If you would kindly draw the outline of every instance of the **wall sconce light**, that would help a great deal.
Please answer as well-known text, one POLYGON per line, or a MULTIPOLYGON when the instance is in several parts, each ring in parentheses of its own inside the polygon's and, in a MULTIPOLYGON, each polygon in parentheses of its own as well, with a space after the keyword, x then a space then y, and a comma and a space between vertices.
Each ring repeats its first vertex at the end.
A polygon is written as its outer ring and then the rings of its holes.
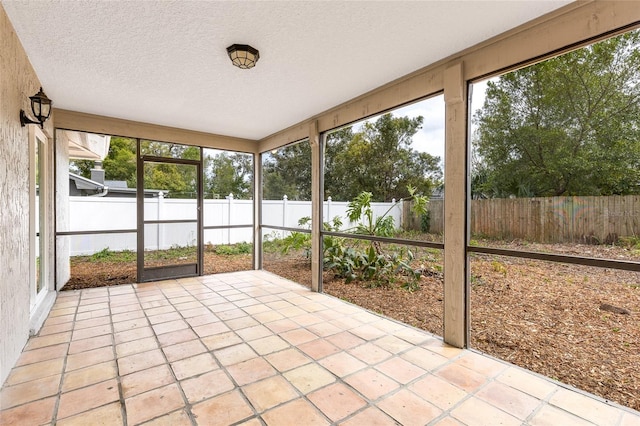
POLYGON ((248 45, 238 44, 233 44, 227 48, 228 54, 234 66, 236 66, 242 69, 249 69, 254 67, 259 58, 259 51, 256 49, 248 45))
POLYGON ((35 120, 28 117, 22 108, 20 111, 20 118, 21 126, 23 127, 27 124, 38 124, 42 128, 44 128, 44 122, 50 117, 52 102, 46 95, 40 86, 40 91, 36 94, 30 97, 31 107, 32 112, 35 118, 35 120))

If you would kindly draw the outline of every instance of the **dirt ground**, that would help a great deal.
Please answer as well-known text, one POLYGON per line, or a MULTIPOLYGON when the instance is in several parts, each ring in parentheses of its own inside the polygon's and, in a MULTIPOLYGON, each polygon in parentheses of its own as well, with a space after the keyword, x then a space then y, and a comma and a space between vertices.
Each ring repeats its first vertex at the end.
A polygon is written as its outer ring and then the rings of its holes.
MULTIPOLYGON (((471 324, 471 346, 478 350, 640 411, 640 273, 477 254, 472 256, 470 300, 471 324)), ((323 288, 326 293, 438 335, 442 335, 443 278, 436 268, 428 269, 421 279, 419 290, 410 292, 395 285, 371 287, 364 283, 345 283, 325 271, 323 288)), ((72 279, 64 289, 82 288, 135 282, 135 264, 124 266, 73 259, 71 267, 72 279)), ((310 263, 302 256, 286 256, 265 254, 264 269, 310 287, 310 263)), ((207 253, 205 257, 205 274, 251 269, 251 255, 226 256, 207 253)), ((577 248, 578 252, 589 250, 592 257, 638 260, 638 253, 612 246, 586 246, 577 248)), ((565 252, 570 249, 556 246, 552 248, 526 247, 534 251, 565 252)))

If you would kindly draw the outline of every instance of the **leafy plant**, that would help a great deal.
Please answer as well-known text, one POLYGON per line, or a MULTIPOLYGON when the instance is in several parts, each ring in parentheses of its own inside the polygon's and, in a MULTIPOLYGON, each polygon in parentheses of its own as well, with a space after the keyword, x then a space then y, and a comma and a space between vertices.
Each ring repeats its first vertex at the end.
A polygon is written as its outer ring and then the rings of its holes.
POLYGON ((242 243, 215 246, 214 251, 216 254, 223 255, 232 255, 247 254, 251 253, 253 248, 252 244, 245 242, 240 242, 242 243))

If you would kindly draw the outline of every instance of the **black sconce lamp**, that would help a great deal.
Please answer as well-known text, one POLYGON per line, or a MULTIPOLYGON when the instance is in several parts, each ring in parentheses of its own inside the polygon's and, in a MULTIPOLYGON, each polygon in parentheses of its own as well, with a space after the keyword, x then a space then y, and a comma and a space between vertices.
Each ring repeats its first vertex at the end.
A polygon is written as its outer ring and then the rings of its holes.
POLYGON ((249 69, 254 67, 259 58, 259 51, 256 49, 248 45, 238 44, 233 44, 227 48, 228 54, 234 66, 236 66, 242 69, 249 69))
POLYGON ((21 126, 23 127, 27 124, 38 124, 42 128, 44 128, 44 122, 50 117, 52 102, 46 95, 40 86, 40 91, 36 94, 30 97, 31 107, 32 112, 35 118, 35 120, 29 118, 21 108, 20 113, 20 118, 21 126))

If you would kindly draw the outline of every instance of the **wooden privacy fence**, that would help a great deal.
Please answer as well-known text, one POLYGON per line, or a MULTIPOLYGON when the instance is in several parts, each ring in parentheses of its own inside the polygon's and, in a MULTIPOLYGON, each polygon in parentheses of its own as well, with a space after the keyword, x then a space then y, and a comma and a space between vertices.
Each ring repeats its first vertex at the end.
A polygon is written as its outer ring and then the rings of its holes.
MULTIPOLYGON (((619 237, 640 236, 640 195, 628 196, 587 196, 472 200, 471 205, 471 233, 475 236, 503 239, 524 239, 530 241, 550 243, 573 243, 608 244, 616 242, 619 237)), ((432 200, 429 207, 431 214, 431 232, 443 232, 443 208, 442 201, 432 200)), ((420 218, 413 217, 410 222, 404 222, 413 229, 420 229, 420 218)))

